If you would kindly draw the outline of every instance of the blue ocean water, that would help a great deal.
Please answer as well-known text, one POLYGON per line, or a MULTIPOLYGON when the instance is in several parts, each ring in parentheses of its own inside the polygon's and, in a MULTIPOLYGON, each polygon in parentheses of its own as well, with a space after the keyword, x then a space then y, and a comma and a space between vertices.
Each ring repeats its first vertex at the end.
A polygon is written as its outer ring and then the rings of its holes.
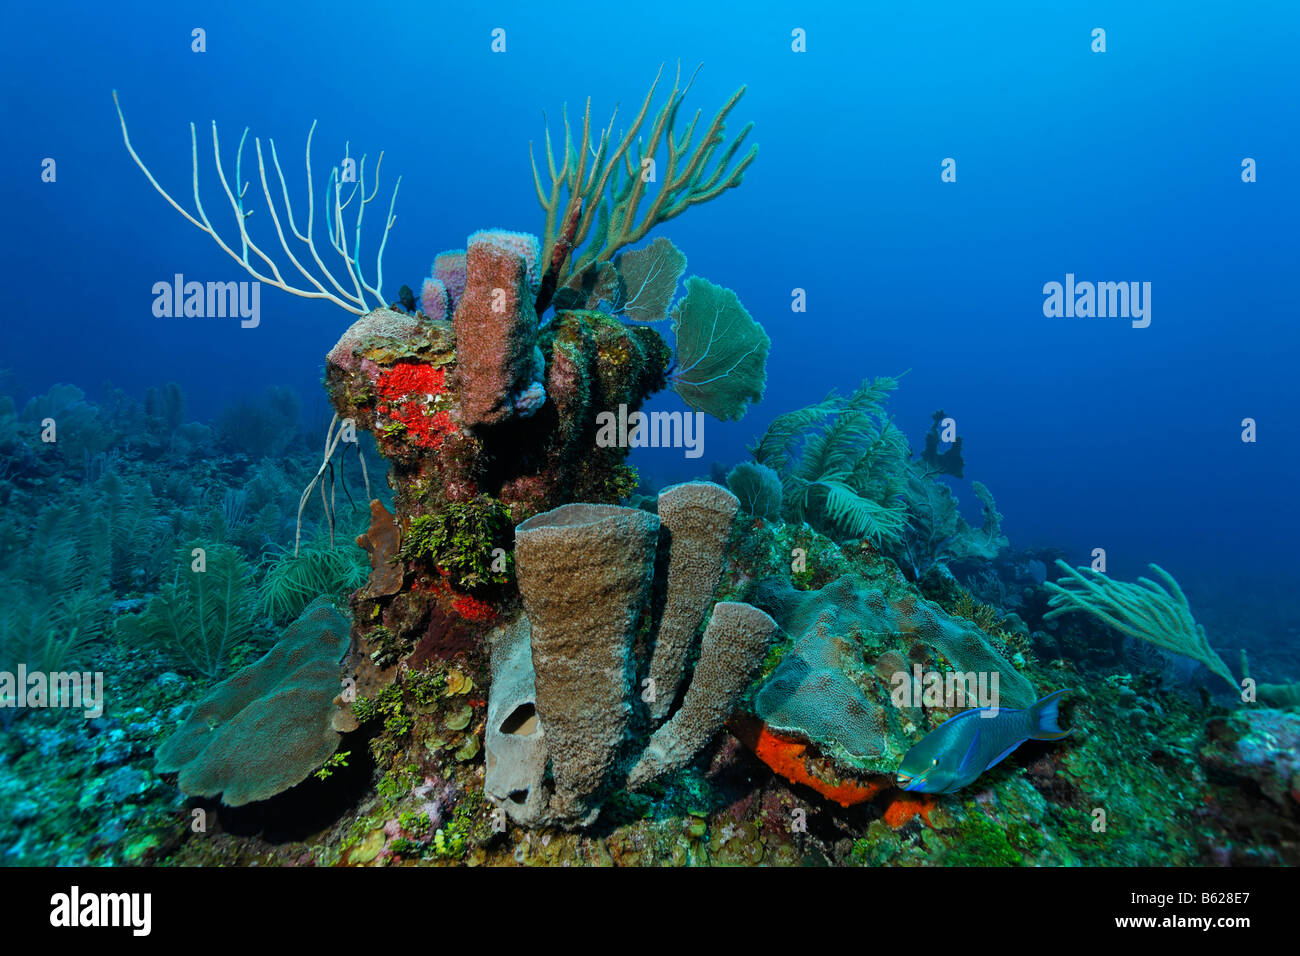
MULTIPOLYGON (((674 450, 638 451, 632 463, 660 482, 698 475, 710 460, 733 465, 774 416, 875 376, 908 371, 890 408, 918 449, 936 408, 955 417, 964 439, 968 473, 994 491, 1013 546, 1061 546, 1078 562, 1102 546, 1114 575, 1130 579, 1155 560, 1181 580, 1218 646, 1295 645, 1294 555, 1300 520, 1290 479, 1297 471, 1296 308, 1295 47, 1300 16, 1294 4, 1167 3, 927 4, 924 17, 900 6, 683 3, 453 6, 414 3, 152 4, 125 2, 11 9, 2 40, 7 148, 0 158, 7 218, 0 249, 9 295, 0 367, 12 368, 20 397, 69 381, 95 397, 105 381, 140 396, 149 385, 180 382, 198 419, 274 383, 301 393, 306 427, 322 430, 329 413, 319 382, 325 353, 352 318, 331 306, 264 289, 260 327, 242 330, 237 321, 154 318, 152 284, 178 273, 203 280, 243 280, 239 266, 165 203, 126 155, 109 91, 118 90, 136 149, 183 205, 190 206, 189 122, 196 123, 205 203, 215 223, 231 225, 211 168, 210 120, 218 122, 227 162, 242 130, 275 140, 292 183, 312 119, 322 168, 350 141, 353 154, 384 152, 385 187, 403 176, 385 262, 385 294, 420 283, 434 254, 486 226, 540 232, 527 146, 591 95, 593 118, 634 110, 661 64, 704 65, 686 103, 709 114, 740 84, 748 85, 733 122, 753 121, 760 152, 742 187, 659 228, 689 255, 688 271, 732 288, 772 337, 766 398, 738 423, 709 422, 703 464, 674 450), (1151 282, 1151 324, 1142 330, 1121 319, 1045 317, 1043 285, 1070 274, 1081 280, 1151 282), (190 50, 194 28, 206 30, 206 53, 190 50), (807 312, 791 311, 793 289, 806 290, 807 312), (1256 420, 1258 441, 1241 441, 1244 418, 1256 420), (1242 182, 1244 158, 1257 161, 1257 182, 1242 182), (793 29, 806 30, 806 52, 791 51, 793 29), (57 161, 57 180, 42 182, 43 159, 57 161), (1093 29, 1106 30, 1106 52, 1091 50, 1093 29), (956 160, 956 182, 941 181, 944 159, 956 160), (506 52, 490 49, 495 28, 506 30, 506 52)), ((976 503, 960 482, 957 490, 973 520, 976 503)), ((651 408, 681 408, 667 392, 651 408)))

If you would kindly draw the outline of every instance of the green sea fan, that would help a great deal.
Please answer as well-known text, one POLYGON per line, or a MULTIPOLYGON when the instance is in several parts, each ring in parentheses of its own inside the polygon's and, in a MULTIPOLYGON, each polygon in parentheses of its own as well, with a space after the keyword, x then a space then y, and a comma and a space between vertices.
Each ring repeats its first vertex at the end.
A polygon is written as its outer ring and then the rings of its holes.
POLYGON ((738 420, 744 416, 749 404, 762 399, 766 382, 766 363, 770 341, 764 330, 750 315, 732 290, 718 286, 698 276, 692 276, 686 282, 687 293, 673 308, 671 316, 676 345, 677 368, 670 376, 672 388, 693 409, 707 413, 721 421, 738 420))
POLYGON ((742 462, 734 467, 726 476, 727 485, 739 500, 742 512, 771 521, 779 521, 781 517, 782 501, 782 487, 780 476, 768 466, 753 462, 742 462))
POLYGON ((53 450, 66 464, 75 469, 83 467, 86 460, 113 444, 114 437, 108 423, 101 418, 98 406, 85 400, 85 394, 80 388, 67 384, 54 384, 45 394, 31 398, 25 404, 19 417, 21 421, 34 428, 44 428, 44 422, 51 419, 55 424, 53 450))

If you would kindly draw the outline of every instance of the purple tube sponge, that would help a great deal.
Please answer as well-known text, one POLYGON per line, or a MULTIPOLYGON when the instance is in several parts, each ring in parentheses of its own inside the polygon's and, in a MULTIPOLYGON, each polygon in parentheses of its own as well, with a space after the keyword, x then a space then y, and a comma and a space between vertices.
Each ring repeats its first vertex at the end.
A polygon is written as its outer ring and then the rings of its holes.
POLYGON ((466 289, 466 250, 452 250, 441 252, 435 257, 432 268, 433 278, 441 282, 444 286, 448 296, 449 313, 454 308, 466 289))
POLYGON ((427 317, 436 321, 446 319, 450 311, 450 303, 447 288, 440 279, 426 277, 423 283, 420 301, 421 305, 421 310, 427 317))

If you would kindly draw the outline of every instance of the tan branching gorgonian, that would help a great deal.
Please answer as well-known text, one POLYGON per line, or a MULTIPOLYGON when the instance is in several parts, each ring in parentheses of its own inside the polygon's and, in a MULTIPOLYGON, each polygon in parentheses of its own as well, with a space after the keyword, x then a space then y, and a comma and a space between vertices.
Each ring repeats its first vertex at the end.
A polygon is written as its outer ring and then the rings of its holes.
POLYGON ((563 157, 558 167, 548 128, 546 132, 546 160, 551 186, 545 189, 530 142, 530 156, 538 198, 546 214, 542 248, 543 280, 536 304, 539 316, 549 306, 556 288, 576 272, 611 259, 621 249, 640 241, 657 225, 740 184, 744 171, 757 155, 755 144, 733 166, 733 161, 753 124, 747 124, 725 148, 725 119, 746 91, 742 85, 720 108, 700 140, 693 142, 701 112, 697 110, 683 132, 676 129, 677 113, 696 74, 682 88, 679 63, 672 92, 653 120, 647 137, 640 136, 662 73, 662 66, 631 126, 616 141, 613 129, 617 111, 595 141, 592 137, 590 97, 586 104, 580 137, 575 145, 566 111, 563 157), (651 184, 658 186, 644 213, 639 208, 651 184), (666 144, 666 156, 657 155, 666 144))
POLYGON ((1086 612, 1125 634, 1150 643, 1164 650, 1198 661, 1237 689, 1238 685, 1229 668, 1209 643, 1204 628, 1194 620, 1186 597, 1174 578, 1159 565, 1149 564, 1150 569, 1164 580, 1164 585, 1142 576, 1136 583, 1116 581, 1091 568, 1074 568, 1059 558, 1055 563, 1064 572, 1059 582, 1046 582, 1045 587, 1051 594, 1049 601, 1050 611, 1043 616, 1046 621, 1074 611, 1086 612))

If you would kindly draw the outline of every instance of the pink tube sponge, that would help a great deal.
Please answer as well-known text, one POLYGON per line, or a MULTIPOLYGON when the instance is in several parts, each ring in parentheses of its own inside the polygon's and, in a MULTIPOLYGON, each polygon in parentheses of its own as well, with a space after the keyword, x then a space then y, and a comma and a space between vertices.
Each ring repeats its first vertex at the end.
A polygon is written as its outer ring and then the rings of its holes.
POLYGON ((527 266, 527 277, 530 291, 535 297, 539 289, 541 278, 539 270, 540 246, 538 238, 532 234, 495 229, 477 231, 470 236, 468 241, 471 246, 477 242, 488 242, 510 250, 523 258, 527 266))
POLYGON ((509 243, 498 241, 494 233, 477 233, 472 236, 466 258, 466 286, 464 295, 457 299, 453 320, 456 343, 457 374, 463 420, 470 426, 496 424, 517 414, 515 400, 534 383, 538 322, 528 280, 526 259, 509 243))

